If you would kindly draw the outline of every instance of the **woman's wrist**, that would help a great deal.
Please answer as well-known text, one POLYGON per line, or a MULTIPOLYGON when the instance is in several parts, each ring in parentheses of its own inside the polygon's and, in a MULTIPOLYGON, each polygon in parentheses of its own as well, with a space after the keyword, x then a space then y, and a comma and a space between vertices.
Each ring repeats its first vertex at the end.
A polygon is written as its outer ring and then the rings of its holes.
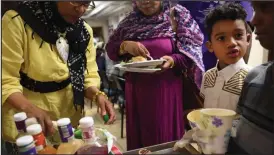
POLYGON ((172 60, 170 60, 171 66, 170 64, 170 68, 173 68, 175 64, 174 60, 171 56, 172 60))
POLYGON ((100 97, 104 97, 104 98, 108 99, 107 95, 103 92, 101 91, 97 91, 93 97, 92 102, 98 104, 98 100, 100 97))

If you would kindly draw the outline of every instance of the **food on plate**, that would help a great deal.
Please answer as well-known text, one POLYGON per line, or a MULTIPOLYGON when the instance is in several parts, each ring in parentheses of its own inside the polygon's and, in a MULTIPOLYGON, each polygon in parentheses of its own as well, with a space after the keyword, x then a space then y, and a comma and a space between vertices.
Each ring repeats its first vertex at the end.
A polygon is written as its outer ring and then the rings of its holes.
POLYGON ((140 56, 135 56, 137 57, 132 57, 129 61, 130 63, 135 62, 141 62, 146 61, 148 60, 144 57, 140 56))
POLYGON ((140 56, 135 56, 137 57, 133 57, 129 60, 127 61, 123 61, 119 64, 123 65, 129 63, 142 62, 147 61, 147 58, 140 56))
MULTIPOLYGON (((163 64, 166 60, 162 59, 154 59, 152 58, 148 59, 144 57, 140 56, 135 57, 131 58, 130 59, 129 61, 127 60, 121 62, 114 67, 118 68, 125 67, 128 69, 132 69, 137 72, 141 71, 138 69, 161 69, 161 68, 163 64), (140 71, 137 71, 138 70, 140 71)), ((150 57, 149 55, 148 57, 150 57)))

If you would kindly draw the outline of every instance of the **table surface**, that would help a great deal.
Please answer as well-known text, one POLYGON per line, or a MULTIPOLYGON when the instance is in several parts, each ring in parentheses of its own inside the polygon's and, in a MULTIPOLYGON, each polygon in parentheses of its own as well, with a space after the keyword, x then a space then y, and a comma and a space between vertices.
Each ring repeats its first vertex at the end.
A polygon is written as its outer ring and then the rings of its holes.
MULTIPOLYGON (((165 143, 157 145, 141 148, 142 149, 146 149, 152 152, 151 154, 180 154, 189 155, 196 154, 200 154, 195 148, 190 145, 187 148, 181 149, 177 151, 173 151, 173 147, 176 142, 177 141, 173 141, 171 142, 165 143)), ((124 155, 131 154, 138 154, 138 153, 140 149, 135 149, 137 150, 131 150, 123 153, 124 155)))

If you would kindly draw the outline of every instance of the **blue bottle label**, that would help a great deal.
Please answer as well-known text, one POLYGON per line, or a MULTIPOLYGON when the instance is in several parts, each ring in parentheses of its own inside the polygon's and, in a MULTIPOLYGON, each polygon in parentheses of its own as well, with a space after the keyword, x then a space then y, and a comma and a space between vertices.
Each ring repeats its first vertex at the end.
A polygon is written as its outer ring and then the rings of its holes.
POLYGON ((19 148, 20 155, 36 155, 37 154, 36 149, 34 144, 33 143, 33 147, 29 148, 19 148))
POLYGON ((73 132, 71 124, 64 126, 58 126, 59 133, 61 138, 62 142, 67 142, 71 139, 73 138, 73 132))

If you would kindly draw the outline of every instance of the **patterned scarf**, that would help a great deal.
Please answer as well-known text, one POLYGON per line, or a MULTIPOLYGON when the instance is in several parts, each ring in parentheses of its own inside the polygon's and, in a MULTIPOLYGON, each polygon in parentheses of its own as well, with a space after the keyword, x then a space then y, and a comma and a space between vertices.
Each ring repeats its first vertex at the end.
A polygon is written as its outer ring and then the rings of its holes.
POLYGON ((22 18, 25 22, 25 26, 29 26, 33 29, 33 34, 35 33, 41 37, 43 41, 41 43, 40 47, 42 47, 44 41, 51 45, 55 45, 60 33, 67 32, 65 37, 68 41, 69 47, 69 54, 67 63, 69 70, 71 83, 72 85, 74 100, 74 105, 77 111, 77 105, 80 105, 83 109, 84 103, 84 74, 86 67, 86 55, 85 55, 90 38, 89 31, 85 28, 83 19, 79 19, 77 23, 73 24, 70 24, 65 21, 59 13, 58 11, 56 2, 46 1, 24 1, 19 4, 17 11, 22 18))
POLYGON ((198 89, 200 88, 203 72, 204 74, 204 67, 202 57, 202 52, 201 48, 203 43, 203 35, 199 28, 198 24, 196 22, 191 16, 188 10, 180 5, 174 6, 175 18, 178 24, 177 33, 173 32, 170 20, 170 10, 168 1, 162 1, 162 11, 160 14, 149 17, 143 15, 137 8, 135 3, 133 3, 134 10, 123 20, 120 23, 117 28, 109 38, 109 44, 117 41, 132 40, 142 40, 154 38, 158 38, 165 37, 172 38, 175 43, 176 41, 176 52, 179 52, 185 55, 190 60, 186 67, 186 72, 189 77, 194 81, 198 89))

